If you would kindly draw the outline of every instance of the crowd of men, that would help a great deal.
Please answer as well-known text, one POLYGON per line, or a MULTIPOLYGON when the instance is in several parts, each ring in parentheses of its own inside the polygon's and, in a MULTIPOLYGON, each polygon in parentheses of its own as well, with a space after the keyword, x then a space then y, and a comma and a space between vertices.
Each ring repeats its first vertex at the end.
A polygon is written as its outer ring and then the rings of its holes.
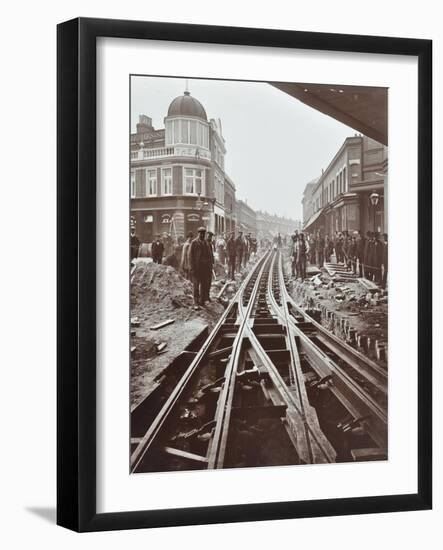
MULTIPOLYGON (((236 273, 240 273, 247 265, 250 259, 257 253, 258 243, 256 238, 250 233, 239 231, 237 235, 233 232, 221 234, 216 237, 204 227, 199 227, 196 237, 192 232, 187 234, 185 242, 174 242, 170 234, 157 235, 151 244, 151 256, 154 263, 162 264, 171 266, 178 270, 193 283, 195 306, 203 306, 211 300, 209 293, 214 272, 215 258, 222 267, 227 270, 229 280, 234 280, 236 273)), ((134 231, 131 231, 131 261, 138 256, 140 243, 134 231)))
MULTIPOLYGON (((151 244, 151 254, 153 262, 171 266, 178 270, 193 283, 195 306, 200 307, 210 301, 210 288, 214 273, 215 257, 227 272, 229 280, 234 280, 236 273, 240 273, 247 265, 250 259, 254 257, 259 247, 263 250, 273 248, 289 248, 290 252, 292 275, 302 280, 306 278, 307 264, 315 265, 322 269, 325 263, 330 263, 334 254, 336 263, 343 265, 345 269, 380 285, 386 288, 388 267, 388 242, 387 235, 368 231, 365 237, 361 231, 351 233, 348 231, 336 232, 333 236, 325 235, 320 231, 306 234, 296 231, 290 238, 279 233, 271 240, 263 237, 260 242, 250 233, 245 234, 241 231, 236 234, 232 232, 216 236, 205 228, 200 226, 195 236, 192 232, 187 234, 185 242, 174 242, 170 234, 157 235, 151 244)), ((140 243, 134 231, 131 231, 131 260, 138 256, 140 243)))
POLYGON ((333 236, 325 235, 320 231, 305 235, 296 231, 292 236, 291 253, 292 276, 299 278, 306 279, 306 261, 321 268, 326 263, 330 263, 332 255, 335 254, 335 262, 343 265, 346 269, 359 277, 363 277, 380 285, 385 288, 387 283, 388 263, 388 237, 385 232, 382 236, 377 232, 367 232, 365 236, 360 230, 352 233, 348 231, 336 232, 333 236))

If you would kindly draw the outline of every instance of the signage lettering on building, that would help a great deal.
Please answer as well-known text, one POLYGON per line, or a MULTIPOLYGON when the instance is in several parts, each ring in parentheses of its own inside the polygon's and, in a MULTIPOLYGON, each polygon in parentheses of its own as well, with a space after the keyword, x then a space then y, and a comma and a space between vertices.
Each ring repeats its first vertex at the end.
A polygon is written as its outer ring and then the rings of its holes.
POLYGON ((188 221, 192 221, 197 222, 200 220, 200 216, 197 214, 188 214, 187 217, 188 221))

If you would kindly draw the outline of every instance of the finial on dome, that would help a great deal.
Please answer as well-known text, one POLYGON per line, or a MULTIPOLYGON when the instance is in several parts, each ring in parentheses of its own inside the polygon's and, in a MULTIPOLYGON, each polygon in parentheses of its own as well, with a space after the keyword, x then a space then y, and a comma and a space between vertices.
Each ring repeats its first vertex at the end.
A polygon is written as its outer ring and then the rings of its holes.
POLYGON ((186 79, 185 82, 185 90, 184 95, 188 95, 189 97, 190 93, 189 90, 188 79, 186 79))

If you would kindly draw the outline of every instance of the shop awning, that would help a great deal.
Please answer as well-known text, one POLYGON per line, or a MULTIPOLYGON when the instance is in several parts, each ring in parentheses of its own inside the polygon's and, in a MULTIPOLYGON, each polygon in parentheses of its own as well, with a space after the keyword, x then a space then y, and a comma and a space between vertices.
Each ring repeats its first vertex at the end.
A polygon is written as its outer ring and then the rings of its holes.
POLYGON ((319 210, 311 216, 304 226, 304 230, 305 230, 314 224, 324 212, 324 208, 319 210))
POLYGON ((388 88, 376 87, 305 83, 283 83, 273 82, 272 85, 286 93, 296 98, 307 105, 327 115, 332 117, 346 125, 383 144, 388 145, 387 112, 388 88))

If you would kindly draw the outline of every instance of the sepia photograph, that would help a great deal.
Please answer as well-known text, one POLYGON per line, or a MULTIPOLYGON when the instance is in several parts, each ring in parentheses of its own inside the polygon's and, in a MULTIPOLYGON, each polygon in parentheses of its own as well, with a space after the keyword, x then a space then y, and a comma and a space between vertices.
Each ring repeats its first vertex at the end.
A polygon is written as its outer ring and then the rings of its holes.
POLYGON ((388 461, 388 314, 389 292, 388 249, 388 88, 331 83, 267 82, 148 76, 130 75, 128 158, 128 241, 130 296, 128 327, 130 334, 130 473, 138 473, 388 461))

